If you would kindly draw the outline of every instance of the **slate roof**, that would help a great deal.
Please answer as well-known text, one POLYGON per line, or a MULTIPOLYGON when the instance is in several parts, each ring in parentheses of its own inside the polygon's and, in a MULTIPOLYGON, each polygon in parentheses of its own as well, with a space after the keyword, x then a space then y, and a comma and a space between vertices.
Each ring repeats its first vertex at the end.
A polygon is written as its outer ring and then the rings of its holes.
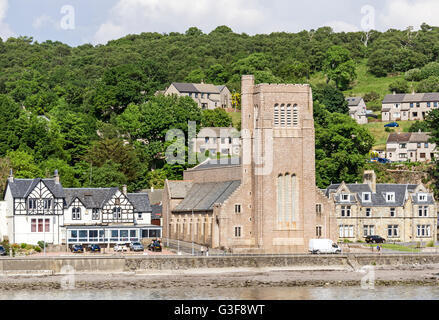
POLYGON ((134 212, 143 212, 141 213, 148 212, 152 212, 152 209, 150 203, 149 198, 147 193, 128 193, 127 195, 128 199, 134 207, 134 212))
POLYGON ((192 181, 168 181, 168 186, 170 194, 170 197, 176 199, 181 199, 185 198, 187 193, 192 186, 192 181))
POLYGON ((207 159, 203 162, 195 167, 188 170, 201 170, 206 169, 219 168, 235 166, 240 166, 241 164, 241 159, 237 157, 233 157, 231 158, 213 159, 207 159))
POLYGON ((206 93, 219 94, 220 92, 219 88, 216 86, 212 84, 197 84, 193 83, 193 84, 200 94, 201 93, 206 93))
POLYGON ((240 186, 241 182, 239 179, 234 181, 204 183, 195 183, 189 191, 184 199, 172 212, 186 212, 209 211, 213 210, 213 206, 216 204, 221 204, 228 199, 235 190, 240 186))
POLYGON ((345 99, 348 101, 348 106, 351 107, 358 106, 360 103, 362 99, 362 97, 349 97, 345 99))
POLYGON ((149 199, 151 205, 160 204, 162 201, 163 189, 156 189, 150 190, 152 189, 142 190, 143 194, 145 191, 148 195, 149 199))
POLYGON ((64 188, 66 206, 70 206, 73 201, 78 198, 84 206, 88 209, 98 208, 102 208, 105 203, 109 201, 114 194, 119 190, 116 187, 112 188, 64 188))
POLYGON ((13 182, 8 180, 7 185, 9 185, 13 198, 26 198, 33 190, 41 180, 44 184, 54 196, 56 198, 64 198, 64 192, 61 184, 55 182, 55 179, 43 179, 39 178, 33 179, 20 179, 14 178, 13 182))
POLYGON ((185 83, 173 82, 172 85, 181 93, 206 93, 219 94, 220 92, 225 86, 218 86, 211 84, 199 83, 201 84, 195 83, 185 83))
MULTIPOLYGON (((368 207, 390 207, 388 206, 400 207, 404 206, 405 202, 406 192, 414 192, 418 185, 406 184, 376 184, 376 193, 373 193, 369 185, 367 184, 345 184, 351 193, 355 193, 356 200, 363 206, 368 207), (387 202, 385 196, 389 192, 395 192, 395 202, 387 202), (366 192, 371 193, 371 202, 363 202, 362 194, 366 192)), ((328 197, 337 190, 340 186, 340 184, 332 184, 326 189, 325 194, 328 197)), ((424 204, 433 204, 435 199, 429 193, 427 202, 421 202, 424 204)), ((346 202, 348 204, 355 202, 351 197, 350 201, 346 202)), ((337 195, 335 198, 336 201, 341 203, 339 198, 337 195)), ((416 195, 411 196, 416 198, 416 195)))
POLYGON ((180 92, 183 93, 188 93, 193 92, 197 93, 199 92, 197 88, 191 83, 179 83, 175 82, 171 84, 180 92))
POLYGON ((197 136, 198 138, 209 137, 213 134, 215 134, 215 137, 240 137, 240 135, 239 131, 232 127, 203 127, 199 132, 197 136))
POLYGON ((410 142, 415 143, 428 143, 430 138, 430 137, 429 133, 423 132, 414 132, 410 133, 391 133, 388 138, 387 143, 406 143, 410 142))
POLYGON ((439 93, 417 93, 413 94, 389 94, 385 96, 382 102, 383 104, 394 103, 400 103, 407 102, 405 103, 427 102, 439 102, 439 93))

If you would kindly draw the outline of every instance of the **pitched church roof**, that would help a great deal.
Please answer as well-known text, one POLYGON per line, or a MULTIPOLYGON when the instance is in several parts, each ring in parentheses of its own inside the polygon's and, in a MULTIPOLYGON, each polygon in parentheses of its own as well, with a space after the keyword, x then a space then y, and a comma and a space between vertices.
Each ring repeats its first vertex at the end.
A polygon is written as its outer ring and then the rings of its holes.
POLYGON ((234 181, 202 183, 194 183, 184 199, 173 211, 176 212, 184 212, 209 211, 213 210, 213 206, 216 204, 223 204, 241 184, 241 180, 236 180, 234 181))

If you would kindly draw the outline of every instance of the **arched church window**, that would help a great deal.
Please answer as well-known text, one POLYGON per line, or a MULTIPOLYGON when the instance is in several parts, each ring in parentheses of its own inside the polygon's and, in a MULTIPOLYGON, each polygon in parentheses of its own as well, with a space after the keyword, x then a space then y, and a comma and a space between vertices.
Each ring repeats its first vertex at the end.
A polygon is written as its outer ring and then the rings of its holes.
POLYGON ((275 104, 274 109, 274 126, 277 127, 279 126, 279 105, 277 104, 275 104))
POLYGON ((299 112, 297 104, 296 103, 293 107, 293 126, 296 127, 299 125, 299 112))
POLYGON ((286 111, 285 104, 281 104, 280 111, 280 125, 281 127, 285 127, 286 125, 286 111))
POLYGON ((292 119, 292 111, 291 104, 288 104, 287 106, 286 115, 286 119, 287 127, 291 127, 292 119))

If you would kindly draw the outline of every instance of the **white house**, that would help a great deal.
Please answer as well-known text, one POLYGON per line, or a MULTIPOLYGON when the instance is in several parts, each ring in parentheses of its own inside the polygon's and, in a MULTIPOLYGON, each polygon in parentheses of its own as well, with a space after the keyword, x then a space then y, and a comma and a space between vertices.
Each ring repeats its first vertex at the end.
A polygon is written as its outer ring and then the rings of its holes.
POLYGON ((124 243, 141 240, 143 238, 150 238, 161 237, 161 228, 151 224, 151 215, 152 211, 147 193, 127 193, 125 186, 121 192, 118 188, 62 188, 57 171, 53 179, 14 179, 12 172, 8 179, 4 195, 4 200, 0 205, 0 235, 3 240, 7 239, 12 243, 20 243, 37 244, 39 240, 54 244, 91 243, 124 243))

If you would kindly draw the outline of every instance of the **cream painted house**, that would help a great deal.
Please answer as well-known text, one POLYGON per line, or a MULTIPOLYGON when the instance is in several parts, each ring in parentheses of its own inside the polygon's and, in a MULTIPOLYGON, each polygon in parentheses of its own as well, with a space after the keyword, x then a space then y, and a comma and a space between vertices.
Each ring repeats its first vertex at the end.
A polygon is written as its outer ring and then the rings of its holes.
POLYGON ((437 206, 432 193, 427 190, 423 184, 414 185, 410 184, 377 184, 375 171, 365 171, 364 176, 364 182, 360 184, 348 184, 344 183, 331 185, 325 191, 326 195, 335 205, 339 240, 364 241, 364 237, 371 235, 378 235, 389 241, 407 242, 420 241, 426 242, 437 239, 437 206))
POLYGON ((387 158, 393 162, 403 162, 407 161, 416 162, 428 162, 433 161, 437 152, 435 144, 429 142, 430 137, 429 133, 419 132, 415 133, 391 133, 387 139, 386 148, 386 152, 387 158))
POLYGON ((439 93, 413 93, 409 94, 397 94, 395 93, 386 95, 382 102, 382 121, 415 120, 424 120, 429 111, 439 107, 439 93))
POLYGON ((202 109, 231 108, 231 94, 228 88, 224 85, 217 86, 212 84, 208 84, 202 83, 198 84, 194 83, 180 83, 174 82, 165 90, 164 95, 170 95, 175 94, 179 96, 188 96, 192 98, 198 105, 202 109))

